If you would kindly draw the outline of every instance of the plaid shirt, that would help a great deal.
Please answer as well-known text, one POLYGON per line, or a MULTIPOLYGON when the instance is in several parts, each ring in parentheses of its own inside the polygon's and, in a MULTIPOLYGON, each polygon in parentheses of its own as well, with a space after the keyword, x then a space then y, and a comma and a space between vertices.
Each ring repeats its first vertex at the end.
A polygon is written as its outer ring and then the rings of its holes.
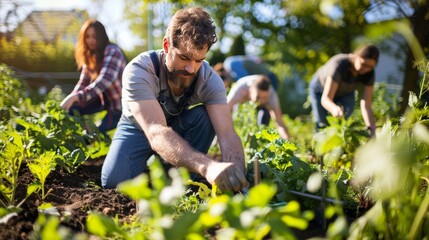
POLYGON ((126 64, 126 60, 120 48, 113 44, 111 44, 105 47, 104 57, 100 73, 92 83, 86 65, 83 65, 79 81, 72 92, 78 95, 81 105, 89 101, 95 97, 100 97, 102 104, 105 105, 105 97, 109 99, 106 100, 110 103, 107 110, 109 111, 122 109, 121 104, 122 74, 126 64))

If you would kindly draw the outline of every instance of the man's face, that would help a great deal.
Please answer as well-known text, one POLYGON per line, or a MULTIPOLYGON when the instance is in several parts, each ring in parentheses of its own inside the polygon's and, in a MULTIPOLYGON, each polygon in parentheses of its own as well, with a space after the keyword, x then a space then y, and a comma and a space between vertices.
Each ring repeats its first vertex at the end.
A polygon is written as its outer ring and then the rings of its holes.
POLYGON ((166 65, 168 70, 168 80, 172 82, 176 87, 183 89, 187 88, 191 85, 193 80, 196 76, 206 56, 208 48, 201 49, 201 50, 194 48, 184 48, 182 43, 177 48, 172 46, 168 40, 164 39, 164 52, 167 53, 166 61, 166 65))
POLYGON ((267 104, 267 103, 269 99, 269 91, 261 90, 260 90, 255 87, 250 87, 250 100, 258 105, 263 105, 267 104))

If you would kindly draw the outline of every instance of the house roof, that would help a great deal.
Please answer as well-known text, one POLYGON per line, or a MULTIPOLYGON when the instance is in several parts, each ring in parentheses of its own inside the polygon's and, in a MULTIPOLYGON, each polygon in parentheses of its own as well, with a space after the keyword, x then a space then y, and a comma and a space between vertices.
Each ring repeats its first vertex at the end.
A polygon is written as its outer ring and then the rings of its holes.
POLYGON ((78 36, 77 35, 81 26, 86 18, 87 14, 85 11, 73 10, 69 11, 35 11, 31 12, 23 22, 18 26, 13 35, 18 36, 24 36, 31 39, 33 41, 42 41, 47 43, 51 43, 57 40, 59 37, 64 38, 65 35, 69 34, 74 36, 78 36))

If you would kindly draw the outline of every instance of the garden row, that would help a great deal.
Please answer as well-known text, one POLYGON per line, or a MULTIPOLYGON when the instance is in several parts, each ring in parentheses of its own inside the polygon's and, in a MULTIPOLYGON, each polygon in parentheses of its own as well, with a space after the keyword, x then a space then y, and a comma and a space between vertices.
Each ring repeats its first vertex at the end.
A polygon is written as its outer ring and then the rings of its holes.
MULTIPOLYGON (((291 239, 314 235, 336 238, 360 239, 364 238, 417 239, 429 236, 429 196, 428 192, 429 170, 429 133, 428 129, 429 109, 421 97, 411 94, 409 111, 400 118, 391 117, 379 118, 377 137, 369 140, 368 133, 354 115, 349 120, 329 118, 330 126, 313 137, 312 124, 297 120, 286 119, 293 136, 301 136, 292 141, 282 140, 272 128, 258 126, 249 116, 254 114, 253 106, 246 104, 239 109, 240 118, 233 118, 237 131, 242 138, 246 156, 249 180, 252 186, 247 193, 221 193, 216 187, 190 181, 187 170, 181 169, 171 169, 167 174, 156 157, 150 161, 150 172, 118 186, 117 191, 100 189, 99 175, 88 177, 87 169, 94 162, 101 162, 108 149, 108 140, 98 133, 93 123, 96 119, 92 119, 67 115, 58 105, 62 98, 61 90, 54 88, 39 105, 24 96, 25 91, 7 67, 0 66, 0 86, 2 96, 0 104, 0 180, 0 225, 8 226, 20 216, 28 216, 31 220, 30 228, 22 238, 46 236, 61 238, 88 239, 92 235, 109 238, 134 239, 291 239), (60 204, 55 200, 62 193, 70 200, 60 204), (73 198, 81 201, 86 197, 92 199, 84 204, 73 204, 73 198), (109 195, 125 206, 120 208, 109 199, 109 195), (73 184, 66 184, 68 178, 75 178, 73 184), (77 216, 77 212, 83 213, 79 220, 71 219, 77 216), (315 225, 320 230, 313 234, 315 225)), ((209 154, 218 155, 220 149, 213 145, 209 154)), ((375 109, 387 106, 387 102, 376 102, 375 109)), ((423 76, 421 93, 425 91, 426 77, 423 76)), ((384 93, 381 87, 376 94, 375 99, 384 93)))

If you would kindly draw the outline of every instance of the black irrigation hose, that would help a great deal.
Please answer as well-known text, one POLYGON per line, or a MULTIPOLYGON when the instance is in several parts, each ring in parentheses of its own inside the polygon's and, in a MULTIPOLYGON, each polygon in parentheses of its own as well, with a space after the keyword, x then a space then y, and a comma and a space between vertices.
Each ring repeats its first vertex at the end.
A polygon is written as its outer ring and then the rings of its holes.
POLYGON ((321 201, 324 201, 336 204, 340 204, 342 205, 345 203, 342 201, 330 198, 322 197, 317 195, 311 194, 300 192, 295 191, 291 190, 285 190, 288 191, 290 193, 304 197, 305 197, 321 201))

